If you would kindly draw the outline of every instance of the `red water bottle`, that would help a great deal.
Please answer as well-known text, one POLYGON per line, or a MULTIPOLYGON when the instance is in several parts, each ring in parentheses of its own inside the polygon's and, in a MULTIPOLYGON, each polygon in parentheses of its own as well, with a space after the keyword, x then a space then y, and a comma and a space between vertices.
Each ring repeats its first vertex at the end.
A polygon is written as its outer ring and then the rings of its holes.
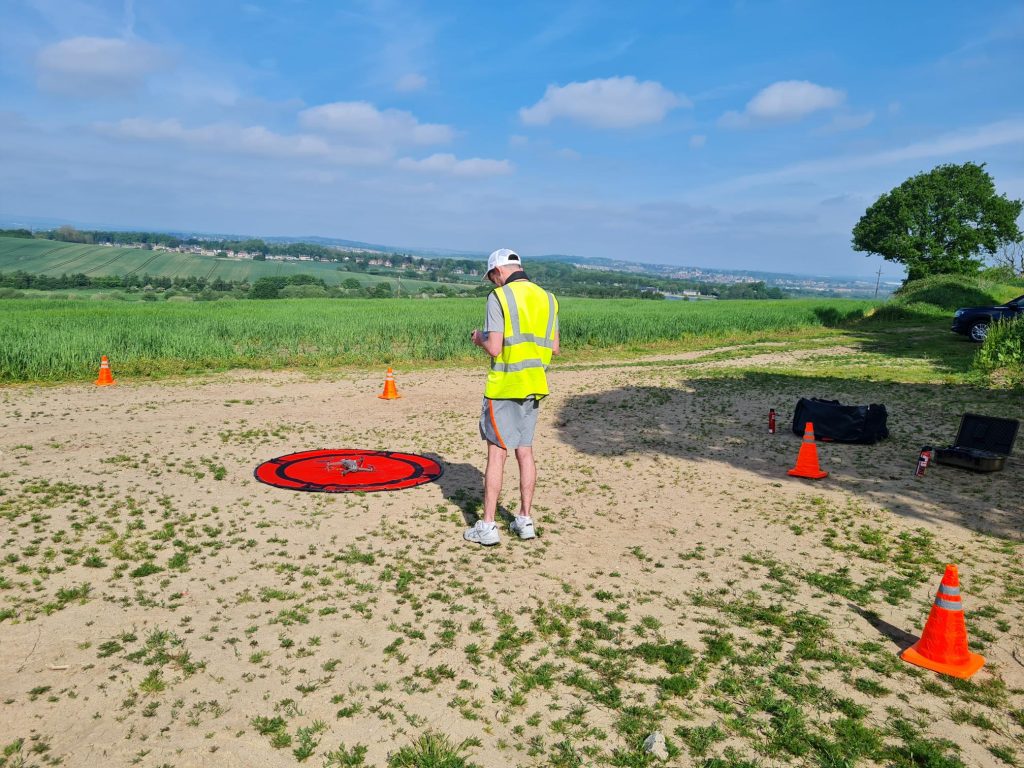
POLYGON ((931 446, 925 446, 921 449, 915 472, 915 476, 920 477, 924 476, 926 469, 930 463, 931 460, 932 450, 931 446))
POLYGON ((769 434, 776 434, 776 412, 773 407, 769 412, 768 419, 768 430, 769 434))

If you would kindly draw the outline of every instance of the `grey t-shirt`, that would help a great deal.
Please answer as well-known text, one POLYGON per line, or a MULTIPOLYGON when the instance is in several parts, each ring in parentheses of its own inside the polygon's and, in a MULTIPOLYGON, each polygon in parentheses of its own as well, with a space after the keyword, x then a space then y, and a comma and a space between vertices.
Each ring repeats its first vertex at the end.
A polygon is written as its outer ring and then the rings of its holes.
POLYGON ((504 317, 502 307, 494 291, 492 291, 488 296, 486 304, 486 319, 484 329, 485 333, 493 332, 504 333, 504 317))

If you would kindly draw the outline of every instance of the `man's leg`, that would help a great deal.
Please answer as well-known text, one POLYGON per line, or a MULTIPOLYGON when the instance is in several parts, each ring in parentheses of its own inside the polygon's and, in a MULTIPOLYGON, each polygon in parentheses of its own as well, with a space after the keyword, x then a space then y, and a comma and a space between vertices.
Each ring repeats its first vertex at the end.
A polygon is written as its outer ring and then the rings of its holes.
POLYGON ((522 446, 515 449, 515 453, 519 467, 520 475, 520 488, 521 508, 515 518, 510 525, 510 529, 521 539, 527 540, 535 538, 536 534, 531 514, 533 494, 536 482, 536 468, 532 448, 528 446, 522 446))
POLYGON ((515 449, 516 458, 518 462, 520 474, 520 485, 521 507, 519 514, 525 517, 531 517, 532 500, 536 483, 536 468, 533 454, 532 446, 523 446, 515 449))
POLYGON ((487 442, 488 452, 484 480, 483 522, 493 523, 496 516, 497 505, 503 482, 503 472, 507 454, 507 450, 493 443, 487 442))

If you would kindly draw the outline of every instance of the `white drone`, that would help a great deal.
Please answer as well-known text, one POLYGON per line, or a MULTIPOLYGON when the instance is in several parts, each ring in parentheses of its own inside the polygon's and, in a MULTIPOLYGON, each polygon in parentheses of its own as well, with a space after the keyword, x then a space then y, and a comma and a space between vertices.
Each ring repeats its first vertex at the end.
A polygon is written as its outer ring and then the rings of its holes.
POLYGON ((352 473, 361 472, 374 472, 374 467, 363 467, 364 457, 357 459, 347 459, 327 460, 323 462, 324 469, 328 471, 338 470, 342 476, 352 473))

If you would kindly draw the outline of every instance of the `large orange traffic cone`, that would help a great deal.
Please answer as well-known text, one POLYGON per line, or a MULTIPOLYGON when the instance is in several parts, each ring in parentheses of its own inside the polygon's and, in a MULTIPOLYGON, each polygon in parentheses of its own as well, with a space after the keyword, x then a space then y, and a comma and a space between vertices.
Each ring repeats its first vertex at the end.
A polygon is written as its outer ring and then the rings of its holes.
POLYGON ((101 362, 97 380, 94 382, 96 386, 108 386, 113 385, 116 383, 112 376, 112 375, 107 356, 103 355, 101 359, 101 362))
POLYGON ((982 656, 969 652, 966 627, 960 594, 957 565, 948 564, 942 579, 920 640, 901 654, 901 658, 910 663, 941 673, 963 679, 969 678, 983 666, 985 660, 982 656))
POLYGON ((806 422, 805 431, 799 451, 795 467, 787 472, 790 476, 812 479, 820 479, 826 477, 828 473, 820 469, 818 458, 812 422, 806 422))
POLYGON ((381 399, 389 400, 398 399, 400 396, 397 391, 393 371, 390 367, 387 370, 384 386, 382 394, 378 396, 381 399))

